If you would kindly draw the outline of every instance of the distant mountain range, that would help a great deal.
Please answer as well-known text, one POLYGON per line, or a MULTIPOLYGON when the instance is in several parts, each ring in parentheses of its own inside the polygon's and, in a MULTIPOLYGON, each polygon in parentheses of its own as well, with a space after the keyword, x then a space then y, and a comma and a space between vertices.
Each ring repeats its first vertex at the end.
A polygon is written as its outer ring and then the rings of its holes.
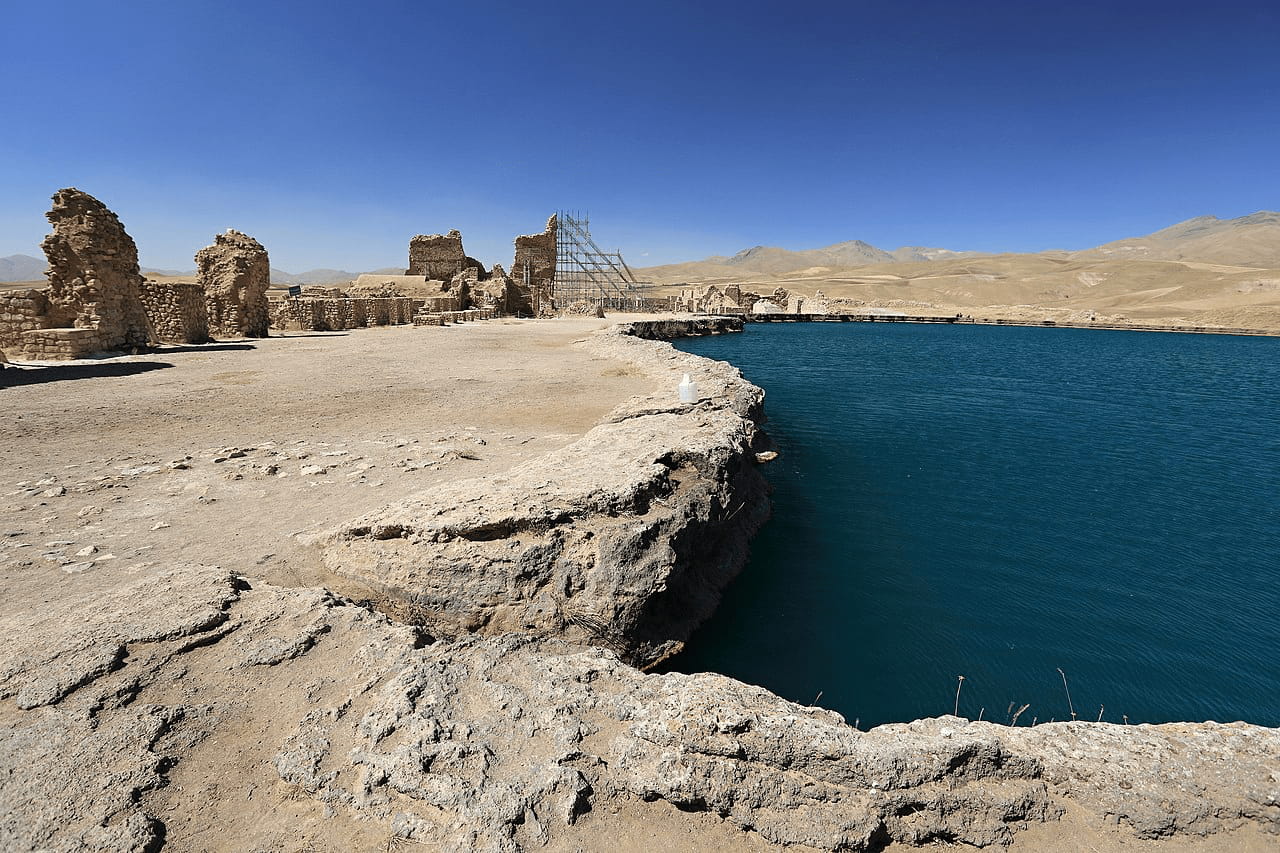
MULTIPOLYGON (((1052 251, 1031 254, 1035 256, 1089 260, 1188 261, 1246 267, 1280 268, 1280 212, 1264 211, 1232 219, 1200 216, 1141 237, 1123 239, 1076 252, 1052 251)), ((883 264, 945 261, 992 256, 987 253, 909 246, 888 251, 859 240, 851 240, 816 249, 794 250, 757 245, 729 257, 715 256, 701 260, 641 269, 641 277, 663 282, 750 274, 777 275, 815 268, 844 269, 883 264)), ((0 258, 0 282, 37 281, 44 278, 45 261, 35 256, 21 254, 0 258)), ((274 284, 333 284, 354 280, 360 273, 331 269, 315 269, 295 274, 272 268, 271 277, 274 284)), ((143 268, 143 274, 193 278, 196 272, 143 268)), ((403 268, 380 268, 371 274, 401 274, 403 268)))
MULTIPOLYGON (((1262 211, 1251 215, 1225 220, 1210 215, 1194 218, 1142 237, 1124 239, 1077 252, 1049 251, 1033 255, 1088 260, 1184 260, 1236 266, 1280 268, 1280 212, 1262 211)), ((844 269, 883 264, 942 261, 993 256, 988 253, 919 247, 903 247, 888 251, 856 239, 817 249, 795 250, 755 245, 730 257, 714 256, 705 259, 638 270, 641 277, 663 282, 725 277, 739 274, 778 275, 816 268, 844 269)))
POLYGON ((1124 239, 1079 252, 1070 253, 1073 258, 1194 261, 1240 266, 1273 268, 1280 267, 1280 212, 1261 211, 1250 215, 1225 220, 1212 216, 1196 217, 1142 237, 1124 239))
POLYGON ((46 263, 44 259, 22 254, 18 254, 0 258, 0 282, 19 281, 32 281, 43 279, 46 263))

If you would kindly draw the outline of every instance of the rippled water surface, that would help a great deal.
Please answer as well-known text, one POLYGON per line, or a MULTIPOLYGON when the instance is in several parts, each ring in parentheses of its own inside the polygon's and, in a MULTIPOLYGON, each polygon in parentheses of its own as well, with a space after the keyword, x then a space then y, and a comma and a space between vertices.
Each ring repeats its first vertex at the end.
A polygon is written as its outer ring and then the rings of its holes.
POLYGON ((865 726, 952 712, 958 675, 965 675, 959 713, 1003 721, 1021 704, 1030 703, 1019 722, 1071 718, 1059 668, 1067 674, 1072 704, 1081 718, 1137 722, 1206 719, 1280 725, 1280 339, 1059 329, 853 324, 750 325, 744 334, 679 341, 680 349, 732 362, 765 391, 769 430, 783 454, 764 470, 774 487, 774 517, 756 538, 750 563, 728 592, 720 610, 672 664, 678 671, 720 671, 806 704, 814 700, 865 726))

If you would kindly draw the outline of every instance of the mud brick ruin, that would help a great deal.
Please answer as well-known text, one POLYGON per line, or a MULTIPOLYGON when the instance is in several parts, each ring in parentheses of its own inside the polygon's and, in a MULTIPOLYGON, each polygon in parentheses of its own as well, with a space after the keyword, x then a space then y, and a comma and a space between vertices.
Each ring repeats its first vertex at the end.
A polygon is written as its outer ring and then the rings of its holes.
POLYGON ((70 359, 98 351, 123 350, 146 345, 150 337, 143 299, 136 246, 117 216, 96 198, 74 188, 65 188, 54 194, 52 209, 46 214, 54 229, 41 245, 48 259, 49 289, 7 294, 0 302, 0 348, 14 355, 36 359, 70 359))
POLYGON ((199 282, 205 293, 210 333, 215 336, 236 337, 267 337, 270 320, 266 293, 270 283, 270 265, 267 250, 256 240, 232 228, 217 236, 213 244, 197 252, 195 258, 199 282))

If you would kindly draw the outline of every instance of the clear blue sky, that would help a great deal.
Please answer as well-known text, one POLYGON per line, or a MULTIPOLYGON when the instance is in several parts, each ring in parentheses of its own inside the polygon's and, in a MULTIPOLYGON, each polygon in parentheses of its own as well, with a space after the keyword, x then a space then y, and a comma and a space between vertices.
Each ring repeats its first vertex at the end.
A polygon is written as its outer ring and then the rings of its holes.
POLYGON ((804 249, 857 238, 889 249, 903 244, 1014 251, 1083 247, 1149 231, 1202 213, 1228 217, 1280 207, 1280 2, 1263 2, 798 2, 317 2, 9 0, 0 5, 0 255, 32 252, 48 229, 43 214, 55 189, 77 185, 116 209, 139 246, 144 266, 192 268, 192 253, 230 226, 262 239, 278 268, 403 266, 410 235, 460 228, 470 255, 510 264, 512 236, 536 230, 558 206, 590 211, 596 237, 640 265, 727 254, 758 243, 804 249))

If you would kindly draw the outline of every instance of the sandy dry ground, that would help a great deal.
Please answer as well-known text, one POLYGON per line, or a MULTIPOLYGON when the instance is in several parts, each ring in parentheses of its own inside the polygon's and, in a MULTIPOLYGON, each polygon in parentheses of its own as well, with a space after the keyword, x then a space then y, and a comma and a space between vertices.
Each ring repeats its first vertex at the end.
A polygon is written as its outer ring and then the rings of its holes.
POLYGON ((552 321, 492 321, 445 327, 386 327, 169 349, 152 354, 0 372, 0 582, 9 601, 55 596, 59 578, 91 571, 109 583, 114 573, 145 565, 191 561, 232 566, 252 576, 287 585, 323 584, 358 593, 321 572, 311 539, 318 532, 437 482, 498 471, 574 439, 623 399, 650 389, 623 365, 601 361, 570 345, 607 322, 584 319, 552 321))

